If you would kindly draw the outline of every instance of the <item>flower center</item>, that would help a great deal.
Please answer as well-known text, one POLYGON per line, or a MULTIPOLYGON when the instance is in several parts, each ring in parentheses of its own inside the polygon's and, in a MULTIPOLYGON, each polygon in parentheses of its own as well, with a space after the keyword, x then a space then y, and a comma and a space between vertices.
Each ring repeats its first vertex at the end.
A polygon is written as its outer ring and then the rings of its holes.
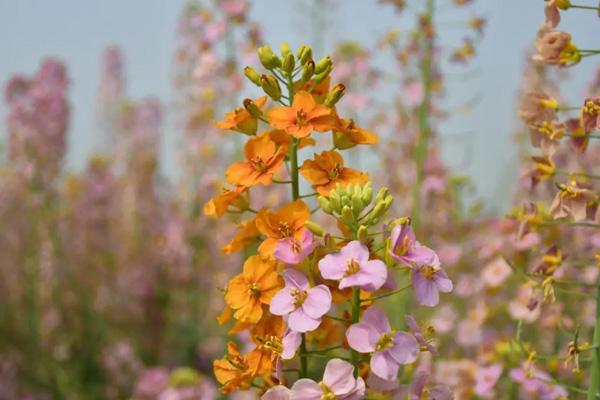
POLYGON ((296 114, 296 123, 298 126, 302 126, 306 124, 307 120, 307 116, 305 112, 303 110, 299 110, 296 114))
POLYGON ((244 361, 242 357, 238 356, 231 356, 229 355, 225 357, 225 358, 230 365, 236 369, 241 371, 245 371, 248 367, 247 363, 244 361))
POLYGON ((321 397, 320 396, 320 400, 334 400, 337 398, 336 397, 332 390, 328 387, 322 382, 320 382, 319 385, 323 393, 321 397))
POLYGON ((547 121, 544 121, 534 126, 535 130, 536 129, 542 134, 546 136, 551 139, 556 139, 561 137, 561 131, 556 129, 547 121))
POLYGON ((394 253, 399 256, 403 256, 407 253, 409 248, 410 248, 410 241, 408 236, 404 236, 398 243, 394 248, 394 253))
POLYGON ((270 335, 262 337, 258 337, 257 340, 260 344, 260 347, 275 353, 280 354, 283 352, 283 345, 281 339, 276 336, 270 335))
POLYGON ((256 171, 257 170, 261 172, 264 172, 267 168, 267 166, 265 162, 258 156, 255 157, 255 158, 250 161, 250 162, 256 171))
POLYGON ((419 267, 419 270, 424 277, 429 280, 433 280, 436 274, 439 270, 439 269, 436 265, 432 264, 428 265, 423 265, 419 267))
POLYGON ((260 290, 257 284, 258 283, 253 282, 253 283, 248 284, 248 294, 252 296, 258 297, 260 294, 260 290))
POLYGON ((291 228, 287 222, 283 221, 280 221, 278 225, 278 231, 282 238, 283 237, 291 237, 293 233, 292 229, 291 228))
POLYGON ((597 115, 600 111, 600 105, 596 104, 596 103, 590 100, 586 101, 583 108, 583 112, 586 114, 592 115, 597 115))
POLYGON ((307 298, 308 294, 307 292, 303 290, 293 289, 291 292, 291 294, 294 299, 294 306, 297 308, 301 306, 307 298))
POLYGON ((329 180, 335 180, 338 178, 342 171, 343 167, 336 163, 332 169, 329 172, 328 176, 329 180))
POLYGON ((393 347, 394 343, 393 332, 389 332, 382 335, 376 345, 376 351, 380 351, 393 347))
POLYGON ((352 258, 347 261, 347 267, 344 273, 345 277, 356 274, 360 269, 360 265, 356 259, 352 258))

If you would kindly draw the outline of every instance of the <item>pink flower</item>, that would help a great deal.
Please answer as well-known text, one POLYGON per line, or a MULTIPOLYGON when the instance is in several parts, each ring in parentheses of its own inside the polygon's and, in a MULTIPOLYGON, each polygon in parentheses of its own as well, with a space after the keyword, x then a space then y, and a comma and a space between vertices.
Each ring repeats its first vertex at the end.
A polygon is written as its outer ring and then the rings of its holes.
POLYGON ((396 332, 391 329, 389 322, 383 312, 375 307, 371 307, 365 311, 361 322, 351 325, 346 332, 347 341, 351 348, 361 353, 372 353, 370 364, 371 370, 377 376, 385 380, 391 380, 396 378, 400 364, 408 364, 415 361, 419 353, 419 346, 416 339, 411 335, 405 332, 396 332))
POLYGON ((546 400, 557 400, 563 398, 567 398, 568 392, 563 387, 547 382, 552 380, 550 375, 542 371, 534 369, 528 373, 522 368, 518 368, 510 370, 510 378, 514 381, 520 384, 523 391, 524 398, 530 398, 533 396, 537 395, 539 399, 546 400))
POLYGON ((330 310, 332 298, 329 289, 324 285, 319 285, 310 289, 308 281, 303 273, 293 268, 289 268, 283 272, 285 287, 276 294, 271 301, 270 312, 275 315, 289 315, 287 323, 291 330, 297 332, 306 332, 314 330, 320 325, 322 316, 330 310))
POLYGON ((321 274, 325 279, 340 280, 339 289, 344 289, 350 287, 358 287, 366 291, 373 291, 377 290, 383 286, 387 279, 387 270, 385 264, 380 260, 369 260, 369 249, 358 241, 353 241, 344 246, 339 253, 326 255, 318 264, 321 274))
POLYGON ((435 255, 434 251, 427 247, 422 245, 416 240, 414 232, 410 224, 406 223, 407 224, 401 224, 394 227, 391 234, 391 242, 390 255, 397 261, 407 265, 418 264, 429 261, 433 255, 435 255))
POLYGON ((492 364, 492 365, 485 367, 480 368, 477 372, 475 376, 475 385, 474 389, 475 393, 479 396, 487 396, 491 395, 494 387, 498 381, 502 373, 503 369, 502 365, 498 364, 492 364))
POLYGON ((340 359, 332 359, 327 363, 322 381, 317 383, 309 379, 301 379, 295 382, 291 389, 292 393, 290 399, 293 400, 320 400, 324 398, 330 399, 359 400, 364 398, 365 392, 365 381, 360 377, 355 379, 353 373, 354 367, 349 363, 340 359))
POLYGON ((274 257, 279 260, 289 265, 296 265, 303 261, 319 244, 313 240, 313 235, 309 230, 305 230, 304 237, 300 243, 294 238, 292 237, 281 239, 277 242, 274 257))
POLYGON ((498 256, 485 266, 482 272, 481 278, 485 286, 492 288, 497 288, 512 274, 512 270, 503 257, 498 256))
POLYGON ((600 128, 600 97, 595 97, 593 98, 586 98, 583 105, 581 115, 581 119, 583 127, 585 133, 588 133, 592 131, 600 128))
POLYGON ((415 338, 422 349, 427 349, 431 353, 435 355, 437 354, 437 350, 430 340, 427 340, 424 336, 422 330, 418 325, 414 317, 410 315, 405 315, 405 321, 410 330, 412 334, 415 338))
MULTIPOLYGON (((392 398, 394 399, 399 399, 418 400, 423 398, 424 392, 430 377, 426 371, 419 371, 414 378, 413 382, 409 385, 404 386, 399 389, 397 395, 392 398)), ((453 400, 454 396, 449 387, 445 385, 437 385, 427 389, 427 396, 425 397, 435 400, 453 400)))
POLYGON ((453 288, 453 284, 443 269, 441 269, 438 257, 435 253, 431 252, 429 260, 423 260, 422 264, 413 266, 412 284, 415 290, 417 299, 421 305, 432 307, 439 303, 439 292, 451 292, 453 288))

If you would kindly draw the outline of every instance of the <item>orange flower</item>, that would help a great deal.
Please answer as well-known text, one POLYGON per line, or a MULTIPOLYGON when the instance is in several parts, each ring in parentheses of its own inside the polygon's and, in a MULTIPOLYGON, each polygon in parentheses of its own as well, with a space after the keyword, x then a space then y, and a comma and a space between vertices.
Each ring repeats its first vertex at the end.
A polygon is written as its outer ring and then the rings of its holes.
MULTIPOLYGON (((282 147, 285 151, 287 153, 292 142, 292 138, 285 131, 281 130, 271 130, 262 134, 268 134, 271 139, 278 145, 282 147)), ((299 140, 297 149, 301 149, 309 146, 313 146, 317 143, 313 138, 307 137, 299 140)))
POLYGON ((230 254, 236 252, 249 246, 258 238, 260 234, 257 228, 256 223, 256 219, 252 219, 242 223, 241 224, 240 228, 234 237, 231 242, 224 246, 222 249, 226 254, 230 254))
POLYGON ((231 190, 226 190, 222 193, 216 196, 207 202, 204 206, 204 214, 207 216, 213 216, 220 217, 224 215, 227 211, 230 205, 238 206, 238 208, 243 209, 245 204, 240 197, 247 188, 241 187, 237 187, 231 190))
POLYGON ((235 277, 229 282, 225 298, 227 305, 236 311, 233 318, 243 322, 256 323, 261 319, 263 313, 263 304, 268 305, 272 298, 283 285, 282 279, 276 271, 276 261, 272 260, 265 260, 256 255, 247 259, 243 267, 243 272, 235 277))
MULTIPOLYGON (((228 113, 226 113, 224 120, 216 122, 216 126, 221 129, 229 129, 249 135, 254 135, 256 132, 258 123, 257 118, 253 116, 243 107, 239 107, 228 113)), ((266 102, 267 96, 262 96, 254 101, 258 108, 262 108, 266 102)))
POLYGON ((281 355, 283 348, 282 338, 285 332, 285 326, 282 317, 271 315, 262 319, 250 332, 252 340, 258 346, 248 354, 248 362, 251 373, 255 376, 271 376, 277 361, 281 355))
POLYGON ((232 184, 240 186, 248 187, 259 184, 267 185, 272 183, 273 176, 282 166, 285 156, 285 149, 277 145, 269 136, 263 134, 249 140, 244 147, 244 153, 247 161, 234 163, 226 170, 226 178, 232 184))
POLYGON ((261 208, 256 218, 256 226, 259 232, 267 237, 259 247, 259 253, 264 257, 268 257, 273 254, 277 241, 281 239, 292 237, 300 243, 303 238, 305 229, 304 224, 310 217, 310 211, 304 202, 300 200, 296 200, 281 207, 275 212, 261 208))
POLYGON ((324 132, 333 129, 336 125, 336 118, 333 114, 331 109, 321 104, 317 104, 312 95, 305 91, 301 91, 296 93, 291 107, 277 107, 272 109, 267 112, 267 116, 270 124, 276 129, 281 129, 286 131, 290 135, 299 139, 309 136, 313 130, 324 132))
POLYGON ((346 184, 365 183, 368 179, 368 175, 360 172, 356 170, 344 167, 344 161, 342 157, 338 152, 332 151, 325 151, 320 154, 315 154, 315 160, 306 160, 303 165, 299 170, 306 180, 312 183, 316 191, 321 195, 328 195, 334 188, 337 183, 346 184))
POLYGON ((350 120, 340 119, 338 128, 334 132, 334 144, 339 150, 347 149, 359 144, 374 144, 378 142, 378 137, 374 134, 355 125, 354 121, 351 118, 350 120))
POLYGON ((215 376, 218 382, 224 386, 220 389, 223 394, 227 394, 239 389, 248 389, 251 385, 253 380, 249 366, 248 360, 245 356, 241 355, 237 346, 234 342, 229 342, 227 348, 228 353, 224 358, 213 361, 213 367, 215 376))

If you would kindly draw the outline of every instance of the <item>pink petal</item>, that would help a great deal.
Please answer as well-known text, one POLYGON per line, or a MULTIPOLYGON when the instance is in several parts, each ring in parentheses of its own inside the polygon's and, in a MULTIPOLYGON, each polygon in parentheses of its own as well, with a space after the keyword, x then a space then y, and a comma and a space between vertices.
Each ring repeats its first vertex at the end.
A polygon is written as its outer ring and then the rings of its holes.
POLYGON ((281 356, 282 359, 287 360, 292 359, 295 355, 295 354, 301 343, 302 338, 300 333, 292 331, 288 331, 282 339, 283 350, 281 356))
POLYGON ((397 332, 394 336, 394 346, 388 350, 390 354, 398 363, 403 364, 408 364, 414 362, 417 358, 420 351, 420 348, 416 339, 411 335, 405 332, 397 332))
POLYGON ((297 289, 303 290, 308 289, 309 285, 308 281, 305 275, 300 271, 294 268, 288 268, 282 273, 286 286, 290 286, 297 289))
POLYGON ((261 398, 263 400, 289 400, 291 397, 291 390, 286 387, 282 385, 277 386, 273 387, 266 392, 261 398))
POLYGON ((343 399, 346 400, 360 400, 364 399, 366 388, 366 386, 364 380, 360 377, 358 377, 357 381, 356 379, 356 384, 354 388, 351 393, 344 396, 343 399))
POLYGON ((319 261, 318 266, 322 276, 326 279, 337 280, 344 278, 344 273, 346 269, 346 260, 341 253, 336 254, 329 254, 319 261))
POLYGON ((271 313, 275 315, 285 315, 291 312, 295 309, 295 301, 294 297, 290 293, 290 288, 286 287, 282 289, 272 298, 271 303, 269 308, 271 313))
POLYGON ((369 275, 370 279, 370 284, 363 289, 370 291, 374 291, 380 289, 385 283, 388 275, 386 266, 384 262, 380 260, 372 260, 367 262, 361 271, 369 275))
POLYGON ((362 318, 362 322, 371 326, 378 334, 380 336, 391 331, 391 327, 387 318, 384 312, 376 307, 371 307, 365 311, 362 318))
POLYGON ((308 294, 302 306, 303 311, 312 318, 319 319, 330 310, 331 306, 332 298, 330 291, 326 285, 319 285, 308 290, 308 294))
POLYGON ((356 323, 349 327, 346 332, 346 336, 349 346, 353 349, 361 353, 369 353, 374 351, 379 335, 371 325, 364 323, 356 323))
POLYGON ((314 319, 305 314, 301 307, 290 313, 288 320, 288 325, 291 330, 302 333, 315 330, 319 325, 321 321, 320 319, 314 319))
POLYGON ((426 306, 432 307, 436 306, 439 302, 439 295, 438 290, 436 284, 432 281, 426 278, 419 272, 413 272, 412 284, 415 290, 416 296, 420 304, 426 306))
POLYGON ((323 393, 319 385, 315 382, 309 379, 300 379, 294 383, 291 389, 292 391, 290 400, 320 400, 323 393))
POLYGON ((340 359, 332 359, 327 364, 324 372, 323 383, 327 386, 339 397, 349 393, 356 387, 356 381, 353 374, 354 368, 352 364, 340 359))
POLYGON ((368 261, 369 257, 369 252, 368 248, 359 241, 355 240, 348 243, 345 247, 341 249, 341 253, 344 257, 344 261, 354 259, 361 265, 368 261))
POLYGON ((370 364, 372 372, 381 378, 385 380, 389 380, 396 379, 399 369, 399 363, 386 351, 381 352, 376 352, 372 355, 370 364))

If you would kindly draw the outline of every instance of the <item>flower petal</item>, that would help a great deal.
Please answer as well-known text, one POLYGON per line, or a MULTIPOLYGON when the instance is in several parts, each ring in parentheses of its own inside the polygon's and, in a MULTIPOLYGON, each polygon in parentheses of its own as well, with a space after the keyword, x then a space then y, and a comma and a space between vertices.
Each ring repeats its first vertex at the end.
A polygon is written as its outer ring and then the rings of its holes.
POLYGON ((275 315, 285 315, 295 310, 295 301, 294 297, 290 293, 290 287, 285 288, 280 290, 271 300, 270 308, 270 312, 275 315))
POLYGON ((333 391, 335 395, 339 398, 351 392, 356 386, 356 381, 353 374, 354 366, 346 361, 339 359, 332 359, 327 363, 323 377, 323 383, 333 391))
POLYGON ((303 308, 299 308, 290 313, 288 320, 288 325, 291 330, 302 333, 315 330, 319 325, 321 321, 320 319, 314 319, 308 316, 302 309, 303 308))
POLYGON ((349 346, 353 349, 361 353, 369 353, 375 351, 377 341, 380 336, 373 326, 365 323, 356 323, 349 327, 346 332, 346 336, 349 346))
POLYGON ((417 359, 420 349, 417 340, 411 335, 405 332, 397 332, 394 336, 394 343, 393 347, 389 351, 390 355, 400 364, 408 364, 413 362, 417 359))
POLYGON ((308 294, 307 297, 302 305, 303 310, 306 314, 312 318, 317 319, 321 318, 325 314, 330 310, 331 306, 332 297, 330 291, 328 287, 324 285, 319 285, 308 290, 308 294))

